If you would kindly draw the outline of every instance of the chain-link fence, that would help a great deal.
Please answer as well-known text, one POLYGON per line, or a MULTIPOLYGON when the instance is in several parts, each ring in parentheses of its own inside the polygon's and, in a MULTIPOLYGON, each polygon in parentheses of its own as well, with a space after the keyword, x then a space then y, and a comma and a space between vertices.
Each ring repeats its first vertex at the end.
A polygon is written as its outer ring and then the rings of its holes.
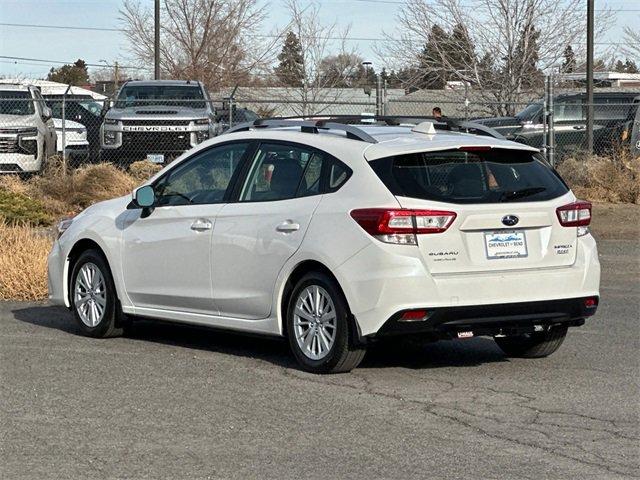
MULTIPOLYGON (((76 96, 43 97, 33 89, 0 90, 0 171, 27 174, 41 171, 48 160, 57 155, 71 167, 89 163, 108 162, 124 167, 139 159, 164 164, 208 139, 222 134, 232 126, 265 117, 344 116, 370 116, 376 113, 405 118, 431 116, 435 107, 439 107, 446 118, 473 121, 492 128, 509 139, 539 148, 555 164, 568 156, 586 152, 588 146, 587 113, 589 109, 582 93, 562 94, 550 97, 542 94, 532 102, 511 103, 483 102, 462 97, 459 101, 412 98, 393 98, 379 103, 375 99, 364 101, 346 101, 334 98, 318 98, 311 100, 272 98, 244 98, 136 100, 97 101, 91 98, 76 96), (514 116, 494 116, 497 111, 515 112, 514 116)), ((640 92, 613 92, 597 94, 593 106, 593 153, 600 155, 613 155, 622 149, 640 156, 640 92)))

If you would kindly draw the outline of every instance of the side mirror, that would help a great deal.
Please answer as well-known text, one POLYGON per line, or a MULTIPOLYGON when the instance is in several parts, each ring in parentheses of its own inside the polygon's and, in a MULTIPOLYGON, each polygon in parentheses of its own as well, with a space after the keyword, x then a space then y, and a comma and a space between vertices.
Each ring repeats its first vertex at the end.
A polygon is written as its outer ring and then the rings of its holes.
POLYGON ((141 187, 137 189, 133 192, 133 199, 136 204, 140 207, 145 208, 152 207, 155 203, 155 191, 151 185, 147 185, 141 187))
POLYGON ((100 114, 100 115, 103 119, 104 117, 109 110, 110 108, 110 101, 111 100, 108 99, 104 100, 100 114))
POLYGON ((46 106, 42 108, 42 120, 46 122, 47 121, 52 118, 52 111, 50 107, 46 106))

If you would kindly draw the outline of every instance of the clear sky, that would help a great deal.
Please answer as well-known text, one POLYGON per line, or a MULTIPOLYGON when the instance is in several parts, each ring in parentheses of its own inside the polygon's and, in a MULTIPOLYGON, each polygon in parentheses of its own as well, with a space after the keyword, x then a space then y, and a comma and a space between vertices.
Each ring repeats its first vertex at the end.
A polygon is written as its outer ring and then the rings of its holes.
MULTIPOLYGON (((125 40, 119 32, 12 27, 0 25, 0 55, 69 62, 81 57, 88 63, 99 64, 101 59, 111 63, 114 59, 128 65, 125 40)), ((83 27, 118 28, 118 12, 123 0, 0 0, 0 23, 40 24, 83 27)), ((380 37, 382 30, 392 32, 394 27, 394 18, 401 5, 394 3, 385 3, 378 0, 321 0, 321 15, 324 22, 330 23, 336 21, 342 26, 351 25, 351 37, 380 37)), ((25 60, 14 61, 0 58, 0 76, 43 77, 52 65, 25 60)), ((601 42, 615 42, 621 40, 622 29, 626 26, 640 27, 640 12, 618 12, 615 26, 601 42)), ((266 26, 269 30, 286 24, 287 18, 282 0, 269 0, 268 4, 269 18, 266 26)), ((640 9, 640 0, 596 0, 596 8, 609 6, 615 9, 640 9)), ((378 70, 381 66, 374 53, 374 42, 356 40, 353 44, 362 56, 373 61, 378 70)), ((143 3, 153 4, 153 0, 142 0, 143 3)))

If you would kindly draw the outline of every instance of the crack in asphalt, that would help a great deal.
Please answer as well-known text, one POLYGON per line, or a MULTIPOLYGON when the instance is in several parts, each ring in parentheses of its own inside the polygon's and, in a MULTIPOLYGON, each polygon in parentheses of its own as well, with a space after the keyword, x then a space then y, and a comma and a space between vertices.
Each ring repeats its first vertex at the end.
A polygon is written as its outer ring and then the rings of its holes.
MULTIPOLYGON (((609 419, 603 419, 585 414, 543 409, 527 404, 539 399, 533 396, 510 390, 503 390, 492 387, 480 386, 474 387, 498 394, 508 394, 520 399, 512 404, 530 410, 534 415, 533 420, 528 423, 506 421, 467 410, 462 406, 453 406, 436 403, 438 398, 456 388, 454 382, 435 379, 428 380, 448 386, 445 391, 437 393, 432 401, 426 401, 409 398, 397 393, 376 390, 374 384, 361 372, 351 372, 350 376, 360 380, 360 386, 334 381, 325 381, 323 376, 319 381, 293 370, 285 368, 280 370, 285 377, 325 386, 342 387, 406 404, 399 411, 405 410, 408 404, 421 408, 427 413, 453 422, 459 425, 497 440, 509 442, 520 446, 539 449, 548 454, 569 460, 610 473, 625 476, 635 473, 631 466, 628 471, 623 465, 616 467, 604 464, 604 461, 611 461, 583 448, 576 443, 559 439, 550 432, 544 432, 534 428, 529 430, 542 435, 549 440, 558 443, 560 447, 575 447, 585 455, 589 455, 602 461, 592 461, 561 452, 556 449, 532 442, 527 442, 506 434, 493 432, 484 427, 474 424, 459 417, 460 414, 502 425, 512 425, 517 427, 568 427, 558 424, 540 422, 540 415, 565 415, 586 420, 606 423, 616 428, 616 421, 609 419)), ((638 437, 628 436, 618 431, 608 430, 600 428, 589 428, 577 426, 571 427, 578 431, 589 431, 608 434, 615 439, 637 441, 638 437)), ((493 407, 491 403, 475 401, 478 404, 493 407)))

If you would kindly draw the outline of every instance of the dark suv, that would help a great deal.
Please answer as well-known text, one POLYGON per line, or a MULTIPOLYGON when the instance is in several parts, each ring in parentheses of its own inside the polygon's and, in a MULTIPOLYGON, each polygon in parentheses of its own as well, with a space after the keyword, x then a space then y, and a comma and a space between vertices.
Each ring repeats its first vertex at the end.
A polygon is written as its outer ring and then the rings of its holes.
MULTIPOLYGON (((620 125, 628 120, 634 102, 640 98, 640 94, 632 92, 595 92, 594 97, 594 153, 606 153, 615 143, 620 125)), ((554 97, 554 123, 556 159, 586 146, 586 94, 577 94, 562 94, 554 97)), ((544 145, 543 105, 541 100, 529 104, 524 110, 512 117, 484 118, 473 121, 493 128, 510 139, 539 148, 544 145)))

